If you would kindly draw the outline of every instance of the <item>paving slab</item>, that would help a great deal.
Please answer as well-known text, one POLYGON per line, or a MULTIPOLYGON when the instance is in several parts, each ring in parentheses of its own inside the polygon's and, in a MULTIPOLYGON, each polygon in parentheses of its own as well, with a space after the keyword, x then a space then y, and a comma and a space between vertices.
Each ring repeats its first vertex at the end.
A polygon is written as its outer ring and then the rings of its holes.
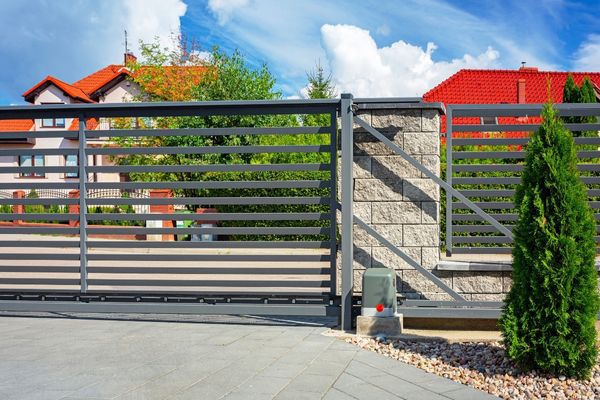
POLYGON ((331 334, 330 327, 336 322, 329 319, 244 317, 161 316, 120 315, 112 319, 106 315, 54 315, 50 314, 22 315, 0 313, 0 399, 53 399, 57 400, 94 399, 128 400, 177 399, 278 399, 324 399, 328 400, 367 399, 490 399, 494 397, 408 365, 348 344, 331 334))

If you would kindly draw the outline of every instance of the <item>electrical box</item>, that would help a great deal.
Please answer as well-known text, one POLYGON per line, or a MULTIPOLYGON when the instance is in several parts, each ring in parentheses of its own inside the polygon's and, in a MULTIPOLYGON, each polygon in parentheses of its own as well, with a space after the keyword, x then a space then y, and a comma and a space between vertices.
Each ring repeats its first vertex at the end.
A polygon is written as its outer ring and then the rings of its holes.
POLYGON ((361 315, 371 317, 375 316, 380 317, 392 317, 396 315, 397 310, 396 287, 396 276, 394 271, 388 268, 368 268, 363 275, 362 296, 362 308, 361 315))

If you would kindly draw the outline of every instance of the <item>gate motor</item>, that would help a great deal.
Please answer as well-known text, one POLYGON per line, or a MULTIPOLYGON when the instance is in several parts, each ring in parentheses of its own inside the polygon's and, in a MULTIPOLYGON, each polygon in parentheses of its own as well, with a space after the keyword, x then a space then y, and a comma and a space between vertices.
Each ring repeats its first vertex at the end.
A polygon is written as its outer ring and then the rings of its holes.
POLYGON ((379 268, 368 268, 363 275, 362 304, 362 308, 361 315, 367 317, 394 317, 397 311, 396 288, 396 275, 392 269, 379 267, 379 268))

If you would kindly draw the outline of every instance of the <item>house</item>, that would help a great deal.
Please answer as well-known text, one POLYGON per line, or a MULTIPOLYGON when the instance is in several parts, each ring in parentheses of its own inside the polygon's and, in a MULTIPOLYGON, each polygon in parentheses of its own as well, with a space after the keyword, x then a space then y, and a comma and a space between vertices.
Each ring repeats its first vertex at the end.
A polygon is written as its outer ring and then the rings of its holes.
MULTIPOLYGON (((53 76, 49 75, 23 93, 24 100, 34 105, 49 104, 104 103, 118 103, 132 101, 141 93, 140 86, 130 78, 143 71, 150 77, 163 73, 168 77, 184 77, 189 86, 183 88, 191 91, 191 87, 199 82, 199 78, 207 68, 198 66, 182 67, 168 67, 160 69, 155 67, 143 66, 136 71, 127 68, 136 62, 136 57, 126 52, 123 65, 109 65, 72 83, 68 83, 53 76)), ((78 131, 79 122, 77 118, 50 118, 37 120, 0 120, 0 147, 4 148, 28 146, 32 148, 78 148, 78 139, 55 138, 19 139, 15 133, 26 131, 51 130, 78 131), (1 137, 7 133, 12 133, 10 139, 1 137)), ((74 166, 78 164, 77 155, 61 156, 48 155, 46 156, 0 156, 0 166, 74 166)), ((0 182, 7 183, 19 181, 23 179, 36 180, 43 182, 65 182, 78 180, 78 173, 63 174, 50 172, 45 174, 38 173, 0 174, 0 182)), ((105 130, 114 128, 109 119, 90 119, 85 123, 88 130, 105 130)), ((116 173, 89 174, 89 181, 116 182, 126 179, 116 173)), ((111 160, 106 156, 95 155, 88 158, 88 165, 93 166, 112 165, 111 160)), ((88 145, 92 147, 106 145, 106 139, 88 139, 88 145)), ((160 98, 161 88, 157 87, 154 94, 160 98)))
MULTIPOLYGON (((562 102, 563 88, 568 75, 572 74, 576 84, 580 86, 585 76, 590 78, 595 87, 597 97, 600 102, 600 72, 565 72, 541 71, 535 67, 527 67, 523 66, 517 70, 480 70, 464 69, 459 71, 423 95, 423 100, 427 102, 441 102, 445 104, 504 104, 543 103, 548 100, 548 84, 550 84, 551 99, 555 102, 562 102)), ((492 116, 493 120, 466 118, 455 118, 453 122, 463 124, 492 123, 532 123, 539 122, 539 118, 521 119, 517 122, 511 117, 502 117, 497 120, 492 116)), ((445 116, 442 116, 441 132, 445 135, 446 129, 445 116)))

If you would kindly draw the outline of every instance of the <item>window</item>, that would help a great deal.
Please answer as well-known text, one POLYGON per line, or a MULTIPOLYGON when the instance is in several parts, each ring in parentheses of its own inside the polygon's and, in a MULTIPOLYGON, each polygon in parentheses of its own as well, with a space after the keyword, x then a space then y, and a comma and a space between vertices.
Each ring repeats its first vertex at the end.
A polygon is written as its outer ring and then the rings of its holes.
POLYGON ((497 117, 493 116, 488 116, 484 117, 481 117, 481 124, 484 125, 493 125, 498 123, 497 117))
MULTIPOLYGON (((28 155, 26 156, 19 156, 19 166, 24 167, 33 167, 31 166, 39 167, 43 167, 45 163, 44 156, 42 155, 28 155)), ((36 173, 30 172, 23 173, 19 173, 21 177, 45 177, 45 174, 37 172, 36 173)))
MULTIPOLYGON (((78 155, 72 154, 74 155, 66 155, 65 158, 65 166, 70 167, 74 167, 78 166, 78 155)), ((69 172, 65 173, 65 178, 78 178, 79 176, 78 172, 69 172)))
MULTIPOLYGON (((42 119, 42 124, 41 126, 45 128, 64 128, 65 126, 65 118, 44 118, 46 119, 42 119)), ((63 103, 51 103, 45 102, 47 103, 40 103, 43 104, 65 104, 63 103)))

